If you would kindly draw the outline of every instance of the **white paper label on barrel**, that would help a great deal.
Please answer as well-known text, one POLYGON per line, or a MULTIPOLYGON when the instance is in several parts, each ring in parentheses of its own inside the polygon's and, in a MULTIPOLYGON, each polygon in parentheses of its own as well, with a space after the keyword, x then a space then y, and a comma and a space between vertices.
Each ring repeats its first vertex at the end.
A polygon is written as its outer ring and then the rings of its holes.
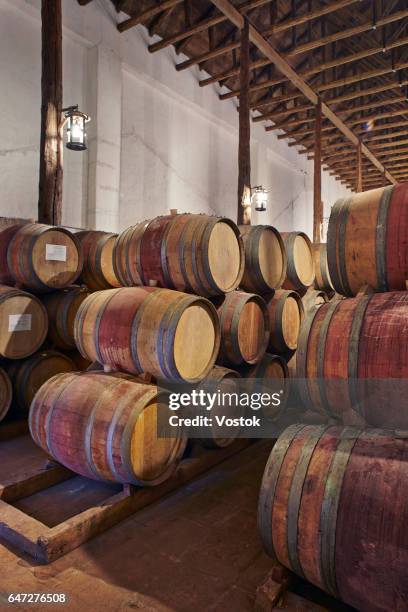
POLYGON ((66 251, 67 247, 63 245, 46 244, 46 261, 59 261, 66 262, 66 251))
POLYGON ((9 319, 8 330, 9 332, 26 331, 31 331, 32 315, 30 314, 16 314, 14 315, 9 315, 9 319))

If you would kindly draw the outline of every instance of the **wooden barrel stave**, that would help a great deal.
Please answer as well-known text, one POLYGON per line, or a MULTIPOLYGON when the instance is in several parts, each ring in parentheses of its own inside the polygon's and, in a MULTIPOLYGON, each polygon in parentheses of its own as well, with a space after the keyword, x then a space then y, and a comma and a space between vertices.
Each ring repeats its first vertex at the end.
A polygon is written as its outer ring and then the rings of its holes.
POLYGON ((10 243, 14 237, 17 232, 22 228, 22 224, 14 224, 0 229, 0 284, 11 286, 15 285, 15 279, 8 266, 7 257, 8 248, 10 243))
POLYGON ((81 304, 88 296, 89 292, 86 288, 73 286, 59 291, 48 294, 41 299, 47 311, 49 322, 48 339, 52 345, 61 349, 69 350, 75 348, 74 329, 74 323, 77 312, 81 304))
POLYGON ((221 326, 221 347, 218 361, 221 365, 225 363, 233 365, 252 364, 259 363, 266 351, 269 338, 269 319, 265 301, 259 296, 238 291, 233 291, 215 302, 221 326))
POLYGON ((4 419, 8 412, 10 408, 13 397, 13 394, 11 382, 7 373, 1 366, 0 368, 0 422, 4 419))
POLYGON ((362 431, 352 428, 297 425, 285 430, 274 447, 264 473, 259 501, 258 524, 266 551, 285 566, 324 590, 358 609, 376 612, 403 609, 408 595, 407 576, 408 548, 404 545, 405 519, 403 511, 408 490, 408 448, 407 439, 395 437, 392 432, 377 430, 362 431), (385 529, 383 525, 393 525, 392 529, 385 529))
POLYGON ((334 294, 334 290, 330 276, 327 253, 327 244, 323 243, 314 243, 312 246, 312 250, 315 274, 314 286, 316 290, 320 290, 326 292, 330 298, 334 294))
POLYGON ((22 415, 28 415, 30 405, 38 389, 48 380, 57 374, 64 372, 72 372, 76 370, 74 362, 67 356, 59 352, 51 350, 38 352, 26 359, 21 361, 11 363, 7 369, 13 388, 13 397, 22 415))
POLYGON ((82 269, 83 262, 81 246, 76 236, 65 229, 60 227, 54 227, 41 224, 24 224, 16 233, 10 241, 7 252, 7 265, 16 282, 36 292, 43 293, 62 288, 73 284, 78 277, 82 269))
POLYGON ((10 359, 20 359, 28 356, 36 351, 44 341, 47 334, 48 326, 47 312, 41 302, 34 296, 16 288, 0 285, 0 356, 10 359))
POLYGON ((299 292, 305 292, 307 288, 313 284, 315 278, 313 258, 311 241, 305 233, 301 232, 285 232, 281 234, 285 246, 287 257, 287 275, 282 287, 289 290, 295 290, 299 292))
POLYGON ((276 354, 288 354, 296 350, 301 323, 304 315, 304 309, 300 296, 294 291, 279 289, 269 296, 265 296, 268 312, 270 327, 269 352, 276 354))
POLYGON ((148 284, 151 280, 160 286, 194 293, 198 295, 207 296, 217 295, 231 291, 237 287, 242 277, 244 260, 242 243, 237 226, 231 220, 205 215, 182 214, 159 217, 130 228, 120 235, 116 241, 114 251, 114 265, 116 273, 122 284, 130 286, 148 284))
POLYGON ((275 380, 280 381, 282 386, 273 391, 276 392, 284 391, 281 397, 280 405, 276 407, 272 405, 267 408, 262 408, 263 415, 271 421, 276 421, 282 414, 286 407, 289 395, 289 371, 285 360, 280 356, 266 353, 258 364, 251 366, 244 366, 239 370, 243 378, 253 379, 257 381, 252 388, 252 392, 261 393, 271 393, 271 387, 269 383, 262 384, 262 381, 275 380))
POLYGON ((329 269, 335 291, 347 296, 355 296, 363 285, 369 285, 376 291, 381 292, 405 289, 408 276, 408 257, 407 253, 408 237, 408 190, 407 183, 404 183, 355 194, 351 198, 338 200, 332 208, 328 231, 328 257, 329 269))
MULTIPOLYGON (((223 381, 228 380, 228 381, 240 378, 240 374, 236 371, 220 366, 214 366, 202 383, 201 388, 205 387, 205 382, 214 383, 219 382, 222 389, 223 381)), ((234 442, 238 437, 240 428, 238 427, 233 430, 236 432, 236 436, 229 435, 229 438, 221 438, 214 433, 211 438, 200 438, 199 440, 201 444, 207 448, 225 448, 234 442)), ((230 415, 224 407, 222 408, 221 415, 231 416, 233 418, 243 416, 244 410, 236 406, 232 406, 230 415)), ((214 420, 217 410, 212 409, 211 414, 214 422, 214 420)), ((230 426, 228 432, 231 433, 232 429, 230 426)), ((228 391, 232 392, 229 388, 228 391)))
POLYGON ((92 479, 148 486, 158 485, 172 475, 183 453, 186 441, 181 433, 175 438, 158 439, 157 434, 157 411, 164 407, 157 395, 156 387, 142 383, 124 374, 108 374, 101 372, 85 372, 58 375, 42 386, 31 406, 29 424, 34 441, 58 461, 73 471, 92 479))
POLYGON ((141 287, 108 290, 91 295, 83 303, 78 311, 75 324, 75 338, 78 349, 84 357, 135 375, 145 372, 160 378, 197 382, 206 376, 213 366, 217 355, 220 341, 217 314, 212 304, 203 298, 165 289, 141 287))
POLYGON ((287 268, 287 257, 283 241, 278 231, 273 226, 249 226, 243 225, 239 227, 243 240, 245 255, 245 268, 243 277, 240 284, 243 289, 247 291, 262 294, 281 287, 285 279, 287 268))
POLYGON ((316 290, 310 287, 302 297, 302 301, 303 305, 305 311, 316 308, 329 301, 328 295, 325 291, 321 290, 316 290))
POLYGON ((408 295, 405 291, 388 293, 368 294, 324 304, 314 313, 310 313, 307 326, 302 329, 298 350, 297 373, 299 378, 308 378, 306 400, 312 395, 312 408, 324 407, 329 414, 341 419, 348 424, 362 426, 365 420, 372 426, 408 428, 408 413, 400 408, 400 397, 404 392, 401 387, 408 376, 408 337, 405 323, 408 311, 408 295), (378 388, 374 399, 372 386, 374 380, 385 382, 378 388), (397 381, 395 385, 385 383, 388 379, 397 381))
POLYGON ((79 231, 75 234, 81 244, 83 253, 83 268, 80 279, 90 290, 94 291, 101 290, 113 287, 119 287, 120 283, 115 273, 113 265, 113 251, 116 240, 117 234, 100 231, 79 231))

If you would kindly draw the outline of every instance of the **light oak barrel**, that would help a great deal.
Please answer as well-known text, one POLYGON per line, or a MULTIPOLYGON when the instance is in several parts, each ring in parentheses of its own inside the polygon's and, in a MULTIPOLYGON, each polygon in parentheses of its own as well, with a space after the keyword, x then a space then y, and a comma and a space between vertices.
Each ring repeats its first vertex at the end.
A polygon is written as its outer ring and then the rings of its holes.
POLYGON ((220 322, 221 332, 221 346, 219 358, 219 364, 241 365, 245 363, 254 364, 261 360, 266 351, 269 338, 269 321, 267 309, 265 302, 260 296, 239 291, 234 291, 214 301, 216 306, 220 322))
POLYGON ((59 374, 48 381, 40 388, 32 403, 29 418, 30 431, 35 443, 56 460, 76 473, 92 479, 145 486, 154 486, 164 481, 172 475, 185 449, 186 441, 181 431, 177 432, 177 437, 157 438, 157 420, 159 412, 167 409, 158 396, 156 387, 139 382, 128 375, 119 373, 111 374, 95 371, 88 372, 59 374))
POLYGON ((262 408, 263 413, 270 421, 275 421, 281 416, 285 409, 287 404, 289 393, 289 374, 288 367, 285 360, 280 356, 266 353, 260 362, 253 366, 244 366, 239 370, 243 378, 254 379, 256 382, 251 392, 262 393, 280 393, 280 404, 277 406, 272 405, 262 408), (277 384, 272 387, 267 381, 275 380, 277 384), (261 381, 265 381, 264 385, 261 381))
POLYGON ((297 292, 289 290, 279 289, 269 296, 265 296, 268 312, 270 329, 269 350, 271 353, 286 354, 296 350, 299 336, 301 323, 304 315, 304 309, 302 301, 297 292))
POLYGON ((160 286, 204 296, 216 295, 232 291, 240 284, 244 268, 244 259, 243 246, 238 227, 228 219, 203 215, 184 214, 158 217, 150 221, 146 221, 126 230, 117 238, 114 249, 114 263, 115 271, 121 283, 127 286, 148 285, 152 280, 160 286))
POLYGON ((170 290, 151 287, 137 287, 106 290, 94 293, 81 304, 76 317, 75 326, 75 340, 78 349, 85 358, 136 375, 146 372, 162 379, 197 382, 206 376, 213 366, 218 355, 220 340, 220 334, 217 314, 212 304, 207 299, 170 290))
MULTIPOLYGON (((239 392, 238 387, 234 384, 234 380, 240 378, 240 374, 233 370, 219 366, 214 366, 202 383, 211 382, 211 392, 215 392, 214 384, 220 383, 220 388, 223 392, 230 393, 239 392)), ((239 427, 228 427, 228 437, 221 437, 217 436, 218 428, 214 425, 214 433, 211 438, 200 438, 201 444, 208 448, 224 448, 230 445, 237 439, 240 429, 239 427)), ((219 409, 214 408, 208 413, 214 421, 216 415, 225 416, 228 418, 238 418, 244 415, 244 410, 236 405, 230 406, 225 406, 219 409)), ((204 384, 204 389, 206 388, 204 384)))
POLYGON ((36 393, 45 382, 57 374, 64 372, 72 372, 76 370, 74 362, 67 356, 59 352, 52 350, 47 350, 38 352, 24 360, 13 362, 8 366, 7 371, 13 387, 13 394, 14 400, 19 409, 21 414, 28 415, 29 409, 32 401, 36 393))
POLYGON ((306 291, 308 287, 313 284, 315 277, 314 266, 311 241, 305 233, 301 232, 290 232, 281 234, 285 246, 287 257, 287 273, 286 278, 282 286, 285 289, 294 290, 302 292, 306 291))
POLYGON ((49 321, 48 338, 49 342, 54 346, 61 349, 69 350, 75 348, 74 329, 74 323, 77 312, 81 304, 90 294, 89 290, 84 287, 73 286, 54 293, 48 294, 41 299, 47 311, 49 321))
POLYGON ((310 287, 306 292, 301 299, 304 309, 305 313, 306 312, 311 309, 316 308, 329 301, 329 298, 326 292, 322 290, 317 290, 310 287))
POLYGON ((243 241, 245 254, 245 268, 243 277, 240 284, 241 288, 247 291, 262 294, 281 287, 286 277, 287 265, 287 260, 285 248, 283 241, 279 233, 274 227, 265 225, 253 226, 243 225, 239 227, 243 241))
POLYGON ((107 289, 113 287, 120 287, 121 283, 116 275, 113 264, 113 251, 117 236, 117 234, 100 231, 80 231, 75 234, 81 244, 83 253, 83 269, 81 274, 80 281, 86 285, 92 291, 107 289))
POLYGON ((48 328, 48 320, 47 313, 42 303, 34 296, 16 288, 0 285, 0 356, 10 359, 20 359, 30 355, 40 348, 46 337, 48 328))
POLYGON ((406 502, 408 495, 408 438, 395 436, 391 431, 308 425, 293 425, 283 432, 272 450, 263 476, 258 507, 258 525, 265 550, 274 559, 301 577, 357 609, 372 612, 383 612, 387 610, 405 610, 408 597, 408 548, 406 544, 406 502))
POLYGON ((7 252, 7 261, 8 267, 16 282, 21 284, 35 292, 41 293, 63 288, 73 284, 81 272, 83 260, 81 246, 76 236, 64 228, 48 226, 41 224, 27 224, 22 226, 10 241, 7 252))
POLYGON ((12 387, 11 382, 7 373, 4 369, 0 367, 0 422, 4 419, 8 412, 10 408, 13 396, 12 387))
POLYGON ((336 291, 347 296, 356 295, 362 286, 369 285, 377 292, 405 290, 408 277, 408 182, 354 194, 349 198, 338 200, 333 207, 330 216, 327 241, 329 270, 332 282, 336 291))
POLYGON ((312 248, 315 276, 314 289, 326 292, 330 298, 334 293, 334 289, 331 281, 328 264, 327 251, 327 244, 323 243, 313 243, 312 248))
POLYGON ((407 394, 404 386, 408 377, 408 292, 390 292, 373 294, 362 294, 354 298, 334 301, 324 304, 314 311, 309 311, 303 322, 298 345, 296 364, 298 379, 306 379, 301 395, 306 406, 325 415, 337 418, 347 424, 363 425, 366 420, 370 426, 408 429, 408 411, 401 399, 407 394))
POLYGON ((2 284, 11 286, 15 285, 15 280, 8 266, 7 257, 8 248, 11 241, 15 235, 21 228, 23 224, 13 224, 13 225, 2 227, 0 227, 0 284, 2 284))

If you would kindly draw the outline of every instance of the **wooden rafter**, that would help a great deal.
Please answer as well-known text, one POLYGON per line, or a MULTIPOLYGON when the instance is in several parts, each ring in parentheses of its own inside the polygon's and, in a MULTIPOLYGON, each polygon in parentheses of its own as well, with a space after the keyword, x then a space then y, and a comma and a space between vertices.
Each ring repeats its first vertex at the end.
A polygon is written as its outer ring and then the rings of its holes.
MULTIPOLYGON (((361 60, 374 55, 385 53, 398 47, 408 45, 408 36, 397 40, 392 43, 381 45, 343 56, 339 56, 332 60, 319 64, 307 69, 299 71, 300 75, 306 78, 320 73, 330 69, 361 60)), ((235 76, 239 74, 239 68, 234 68, 223 73, 218 73, 199 82, 200 86, 205 86, 235 76)), ((251 65, 251 70, 264 66, 270 65, 270 61, 265 59, 255 61, 251 65)))
MULTIPOLYGON (((251 41, 265 57, 269 58, 275 65, 278 70, 288 78, 302 93, 308 100, 314 104, 318 103, 318 97, 314 90, 308 85, 276 50, 252 24, 249 28, 249 37, 251 41)), ((322 103, 322 114, 328 119, 352 142, 357 145, 359 141, 357 137, 343 121, 324 103, 322 103)), ((237 9, 227 0, 211 0, 230 20, 237 27, 242 29, 244 19, 237 9)), ((362 152, 386 177, 392 183, 396 182, 390 173, 387 172, 382 164, 369 150, 365 145, 362 145, 362 152)), ((408 10, 405 12, 408 17, 408 10)))
POLYGON ((139 13, 139 14, 132 17, 124 21, 119 23, 117 26, 118 31, 122 33, 129 29, 134 27, 145 22, 154 17, 162 12, 174 7, 179 4, 180 4, 185 0, 167 0, 159 4, 139 13))
MULTIPOLYGON (((174 44, 201 32, 205 31, 211 27, 223 23, 227 20, 225 16, 221 14, 201 21, 192 26, 149 46, 148 48, 150 52, 156 52, 172 44, 174 44)), ((247 12, 252 9, 270 2, 270 0, 251 0, 238 6, 238 9, 243 13, 247 12)))

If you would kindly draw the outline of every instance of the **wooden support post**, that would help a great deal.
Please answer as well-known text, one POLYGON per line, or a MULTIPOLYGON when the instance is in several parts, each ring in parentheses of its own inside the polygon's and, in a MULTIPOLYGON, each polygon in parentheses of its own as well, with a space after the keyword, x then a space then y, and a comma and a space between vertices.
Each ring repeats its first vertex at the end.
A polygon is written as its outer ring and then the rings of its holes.
POLYGON ((41 84, 42 94, 41 120, 40 161, 39 196, 38 217, 39 222, 54 225, 61 224, 62 210, 62 181, 63 177, 62 158, 63 146, 61 128, 62 96, 62 25, 61 0, 42 0, 42 80, 41 84))
POLYGON ((250 224, 251 220, 251 208, 249 203, 244 198, 244 194, 248 193, 251 183, 250 142, 250 120, 249 85, 250 71, 249 67, 250 63, 249 48, 249 24, 246 17, 241 32, 240 57, 240 86, 241 94, 239 110, 239 126, 238 185, 238 224, 250 224))
POLYGON ((361 142, 360 140, 358 146, 357 144, 356 177, 356 192, 360 192, 363 190, 362 183, 362 157, 361 142))
POLYGON ((319 96, 316 107, 315 128, 314 161, 314 183, 313 206, 313 241, 318 244, 321 240, 321 229, 323 221, 323 209, 321 195, 321 178, 322 154, 321 147, 322 109, 321 100, 319 96))

